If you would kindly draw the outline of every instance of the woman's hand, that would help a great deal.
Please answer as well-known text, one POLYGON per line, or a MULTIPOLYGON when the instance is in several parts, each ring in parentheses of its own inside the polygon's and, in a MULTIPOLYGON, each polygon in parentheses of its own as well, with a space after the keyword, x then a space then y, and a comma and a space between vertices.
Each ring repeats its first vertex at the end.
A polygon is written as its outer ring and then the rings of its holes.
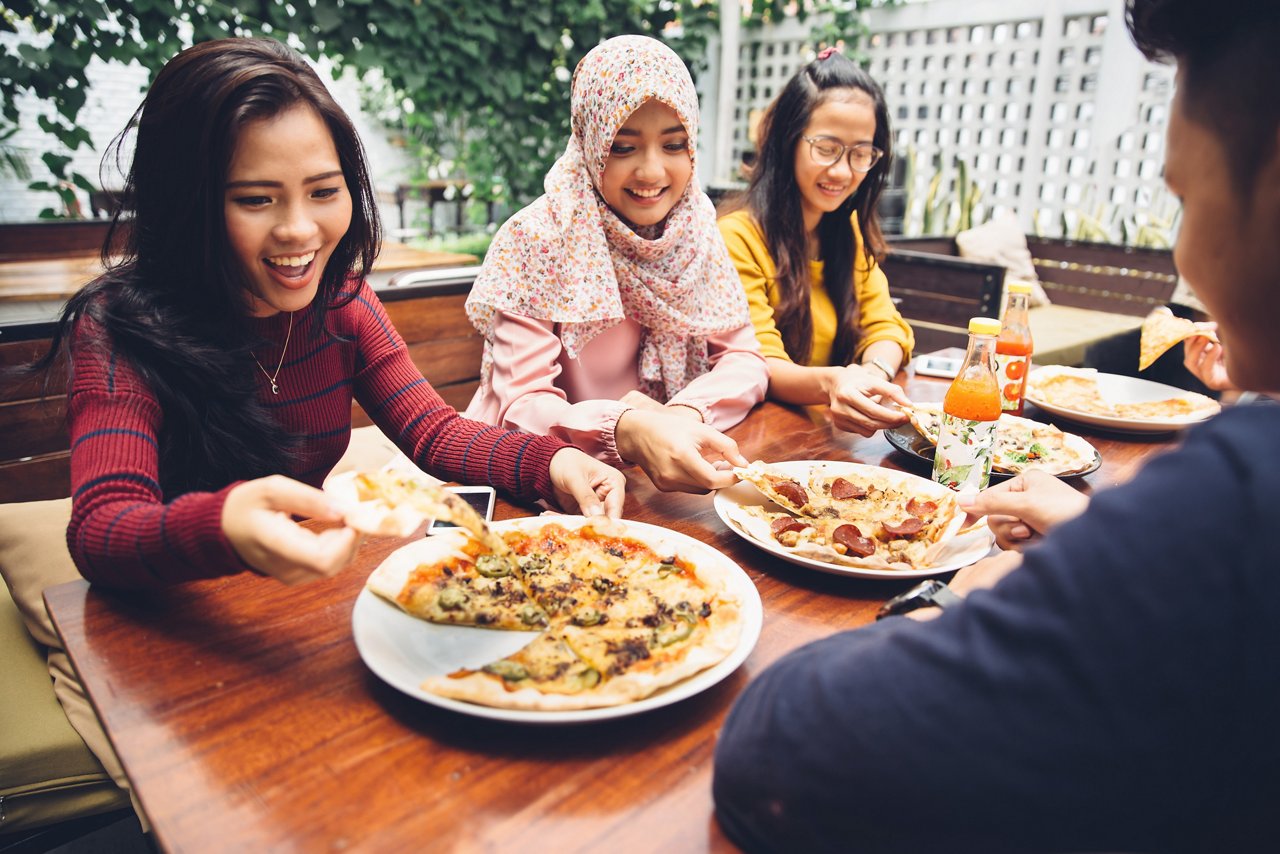
MULTIPOLYGON (((1209 389, 1217 391, 1225 391, 1237 389, 1227 372, 1222 345, 1202 335, 1195 335, 1184 340, 1184 366, 1209 389)), ((1195 324, 1197 329, 1209 332, 1216 332, 1217 324, 1213 322, 1195 324)))
POLYGON ((901 425, 907 420, 906 414, 899 409, 885 406, 880 402, 887 399, 908 406, 912 404, 900 387, 883 377, 879 369, 850 365, 835 372, 828 387, 830 410, 833 422, 837 428, 870 437, 879 429, 901 425))
POLYGON ((320 490, 279 474, 238 484, 227 493, 221 516, 222 528, 235 552, 247 565, 264 574, 290 585, 332 576, 347 565, 354 556, 360 540, 358 532, 346 527, 315 532, 302 527, 291 518, 295 515, 326 521, 340 521, 341 517, 331 506, 326 495, 320 490))
POLYGON ((997 542, 1003 549, 1020 549, 1035 536, 1044 534, 1056 526, 1081 514, 1088 506, 1089 498, 1057 478, 1040 471, 1029 471, 975 495, 958 495, 957 502, 972 516, 987 516, 989 525, 996 536, 997 542))
POLYGON ((632 390, 624 395, 618 401, 629 407, 639 409, 648 409, 654 411, 664 411, 666 406, 644 393, 638 390, 632 390))
POLYGON ((660 490, 699 493, 730 486, 737 482, 736 476, 723 468, 749 465, 733 440, 709 426, 677 414, 632 408, 622 414, 615 427, 615 440, 620 457, 639 465, 660 490))
POLYGON ((615 468, 590 456, 576 448, 568 447, 556 452, 551 459, 549 472, 558 505, 569 513, 576 510, 583 516, 596 516, 603 515, 616 519, 621 517, 625 495, 625 476, 615 468))

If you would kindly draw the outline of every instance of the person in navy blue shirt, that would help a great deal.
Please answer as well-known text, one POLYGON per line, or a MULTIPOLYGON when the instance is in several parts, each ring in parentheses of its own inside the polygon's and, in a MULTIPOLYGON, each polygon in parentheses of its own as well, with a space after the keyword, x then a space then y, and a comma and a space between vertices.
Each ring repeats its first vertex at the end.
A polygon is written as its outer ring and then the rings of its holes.
MULTIPOLYGON (((727 835, 748 851, 1280 851, 1270 817, 1280 794, 1280 743, 1272 729, 1280 717, 1280 564, 1276 544, 1280 528, 1280 407, 1264 396, 1259 404, 1234 406, 1188 433, 1180 448, 1153 460, 1131 482, 1086 499, 1052 478, 1021 478, 975 497, 969 511, 1003 515, 1002 540, 1023 546, 958 573, 950 588, 965 599, 947 608, 925 607, 805 646, 766 669, 737 699, 717 743, 713 789, 718 818, 727 835)), ((1280 393, 1280 98, 1280 4, 1238 0, 1126 0, 1127 23, 1139 48, 1151 59, 1177 61, 1178 80, 1168 128, 1165 177, 1184 206, 1175 261, 1216 321, 1232 384, 1264 395, 1280 393)))

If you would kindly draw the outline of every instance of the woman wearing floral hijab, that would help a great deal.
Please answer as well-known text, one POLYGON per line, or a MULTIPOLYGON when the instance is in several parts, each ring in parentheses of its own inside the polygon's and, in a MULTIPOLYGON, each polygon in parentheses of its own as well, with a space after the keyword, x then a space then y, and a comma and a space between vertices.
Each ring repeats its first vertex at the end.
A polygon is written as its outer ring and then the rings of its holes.
POLYGON ((623 36, 601 43, 583 58, 573 76, 571 110, 573 132, 566 150, 545 178, 546 194, 515 215, 498 233, 466 305, 470 317, 485 338, 481 385, 467 412, 469 418, 560 437, 611 463, 637 462, 661 490, 704 491, 735 482, 723 464, 746 465, 733 441, 719 432, 739 422, 764 395, 769 375, 754 336, 742 287, 717 230, 714 209, 693 176, 698 112, 695 88, 684 64, 666 45, 645 36, 623 36))

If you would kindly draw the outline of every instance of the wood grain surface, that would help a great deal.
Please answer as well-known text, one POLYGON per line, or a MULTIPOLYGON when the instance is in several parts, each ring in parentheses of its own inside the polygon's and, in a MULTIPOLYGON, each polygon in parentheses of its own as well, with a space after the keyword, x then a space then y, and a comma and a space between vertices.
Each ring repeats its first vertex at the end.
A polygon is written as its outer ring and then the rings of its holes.
MULTIPOLYGON (((469 717, 419 702, 383 684, 362 662, 352 641, 351 612, 366 576, 401 540, 367 539, 353 566, 332 579, 292 589, 249 573, 147 593, 111 593, 76 582, 46 591, 49 609, 165 851, 391 851, 734 851, 715 823, 710 790, 714 739, 735 696, 770 663, 802 644, 870 622, 879 605, 911 582, 871 581, 818 573, 778 560, 735 536, 717 519, 709 496, 660 493, 634 468, 629 472, 625 518, 664 525, 710 544, 736 561, 756 584, 764 604, 764 627, 754 652, 734 675, 696 697, 640 715, 584 725, 526 726, 469 717)), ((767 403, 731 432, 749 458, 847 460, 918 471, 918 463, 893 449, 879 434, 869 440, 832 429, 820 408, 801 410, 767 403)), ((1084 480, 1084 489, 1127 480, 1146 457, 1172 446, 1172 438, 1085 435, 1103 452, 1104 466, 1084 480)), ((907 391, 920 401, 941 398, 945 383, 915 379, 907 391)), ((498 519, 528 514, 532 509, 500 502, 498 519)))

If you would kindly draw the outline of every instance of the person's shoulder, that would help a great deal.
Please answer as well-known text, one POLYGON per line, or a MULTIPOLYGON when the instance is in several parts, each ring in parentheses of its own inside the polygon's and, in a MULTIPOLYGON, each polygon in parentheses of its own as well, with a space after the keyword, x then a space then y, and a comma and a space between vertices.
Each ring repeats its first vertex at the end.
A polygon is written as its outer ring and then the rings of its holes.
POLYGON ((1152 464, 1164 462, 1160 467, 1166 478, 1184 484, 1188 493, 1201 496, 1214 495, 1243 511, 1251 508, 1280 523, 1280 505, 1273 501, 1275 484, 1280 481, 1280 455, 1274 452, 1275 437, 1280 434, 1280 406, 1272 402, 1229 407, 1206 422, 1188 430, 1181 448, 1152 464))
POLYGON ((748 234, 758 237, 761 233, 761 229, 748 209, 743 208, 718 217, 717 224, 723 234, 733 233, 748 234))

